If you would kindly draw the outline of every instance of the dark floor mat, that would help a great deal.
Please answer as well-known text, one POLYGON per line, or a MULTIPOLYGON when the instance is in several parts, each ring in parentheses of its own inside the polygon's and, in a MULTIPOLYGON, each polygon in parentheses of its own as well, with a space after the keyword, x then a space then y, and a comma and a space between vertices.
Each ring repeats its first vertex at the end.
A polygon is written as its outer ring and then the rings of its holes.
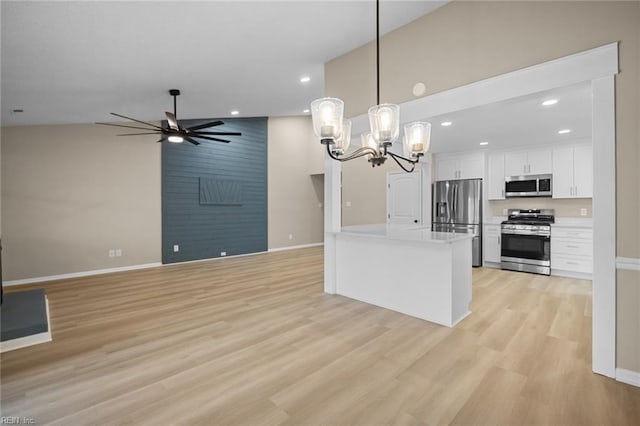
POLYGON ((45 293, 44 289, 30 290, 6 293, 4 295, 2 305, 0 309, 1 323, 1 341, 6 341, 29 336, 46 332, 48 331, 48 321, 46 309, 45 293))

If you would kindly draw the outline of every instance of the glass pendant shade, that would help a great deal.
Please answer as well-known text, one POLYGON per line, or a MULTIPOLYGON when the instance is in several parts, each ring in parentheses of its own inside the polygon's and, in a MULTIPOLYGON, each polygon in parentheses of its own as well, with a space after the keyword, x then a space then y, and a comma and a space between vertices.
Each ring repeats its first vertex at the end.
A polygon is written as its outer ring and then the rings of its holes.
MULTIPOLYGON (((366 147, 371 148, 376 151, 377 155, 379 154, 378 144, 375 140, 372 133, 370 132, 366 132, 361 134, 361 139, 362 147, 366 147)), ((368 159, 372 157, 374 155, 367 155, 368 159)))
POLYGON ((413 158, 423 155, 429 150, 431 134, 431 124, 428 122, 414 122, 406 124, 404 127, 403 148, 406 157, 413 158))
POLYGON ((371 107, 368 111, 370 127, 373 137, 379 144, 386 145, 390 145, 399 137, 399 106, 394 104, 382 104, 371 107))
POLYGON ((350 145, 351 135, 351 121, 347 119, 343 120, 342 130, 339 138, 335 140, 335 142, 332 148, 333 152, 339 154, 344 154, 348 149, 350 145))
POLYGON ((333 143, 340 137, 343 123, 344 104, 341 99, 327 97, 314 100, 311 104, 311 109, 314 131, 316 136, 320 138, 322 143, 333 143))

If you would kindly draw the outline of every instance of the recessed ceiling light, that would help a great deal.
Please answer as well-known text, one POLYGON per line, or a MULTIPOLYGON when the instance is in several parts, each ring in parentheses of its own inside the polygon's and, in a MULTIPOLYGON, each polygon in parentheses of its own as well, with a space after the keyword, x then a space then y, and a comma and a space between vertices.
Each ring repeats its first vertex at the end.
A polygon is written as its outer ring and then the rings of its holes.
POLYGON ((310 81, 310 77, 308 76, 304 76, 300 78, 300 82, 305 83, 309 82, 310 81))
POLYGON ((569 129, 563 129, 558 131, 559 134, 567 134, 571 132, 571 130, 569 129))
POLYGON ((239 111, 237 110, 233 110, 232 112, 231 110, 231 115, 238 115, 239 113, 239 111))
POLYGON ((305 109, 304 111, 303 109, 303 113, 305 113, 305 114, 310 112, 310 110, 309 109, 305 109))
POLYGON ((486 141, 482 141, 484 142, 480 142, 479 145, 484 146, 488 145, 490 143, 486 141))
POLYGON ((549 99, 542 102, 543 107, 544 106, 550 106, 555 104, 559 102, 558 101, 557 99, 549 99))
POLYGON ((444 121, 446 122, 442 122, 441 125, 441 126, 445 126, 445 127, 453 125, 452 124, 452 122, 448 121, 444 121))

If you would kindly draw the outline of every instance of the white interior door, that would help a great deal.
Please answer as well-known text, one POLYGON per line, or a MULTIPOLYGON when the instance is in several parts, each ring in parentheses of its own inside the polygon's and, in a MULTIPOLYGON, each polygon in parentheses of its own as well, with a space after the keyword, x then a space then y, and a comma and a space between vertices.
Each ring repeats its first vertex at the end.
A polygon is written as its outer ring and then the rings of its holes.
POLYGON ((400 224, 413 225, 422 223, 422 179, 421 172, 417 170, 413 173, 397 172, 390 172, 387 176, 388 187, 387 196, 387 224, 400 224))

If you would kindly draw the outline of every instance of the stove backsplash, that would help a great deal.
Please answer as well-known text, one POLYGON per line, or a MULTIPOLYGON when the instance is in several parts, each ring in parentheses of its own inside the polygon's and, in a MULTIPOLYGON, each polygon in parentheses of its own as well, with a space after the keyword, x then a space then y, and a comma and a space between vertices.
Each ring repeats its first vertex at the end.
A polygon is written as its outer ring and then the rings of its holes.
POLYGON ((515 198, 503 200, 491 201, 489 203, 493 216, 506 216, 504 209, 555 209, 555 217, 563 217, 592 218, 592 199, 588 198, 580 199, 563 199, 541 198, 536 197, 532 198, 515 198), (581 216, 581 209, 586 209, 586 216, 581 216))

